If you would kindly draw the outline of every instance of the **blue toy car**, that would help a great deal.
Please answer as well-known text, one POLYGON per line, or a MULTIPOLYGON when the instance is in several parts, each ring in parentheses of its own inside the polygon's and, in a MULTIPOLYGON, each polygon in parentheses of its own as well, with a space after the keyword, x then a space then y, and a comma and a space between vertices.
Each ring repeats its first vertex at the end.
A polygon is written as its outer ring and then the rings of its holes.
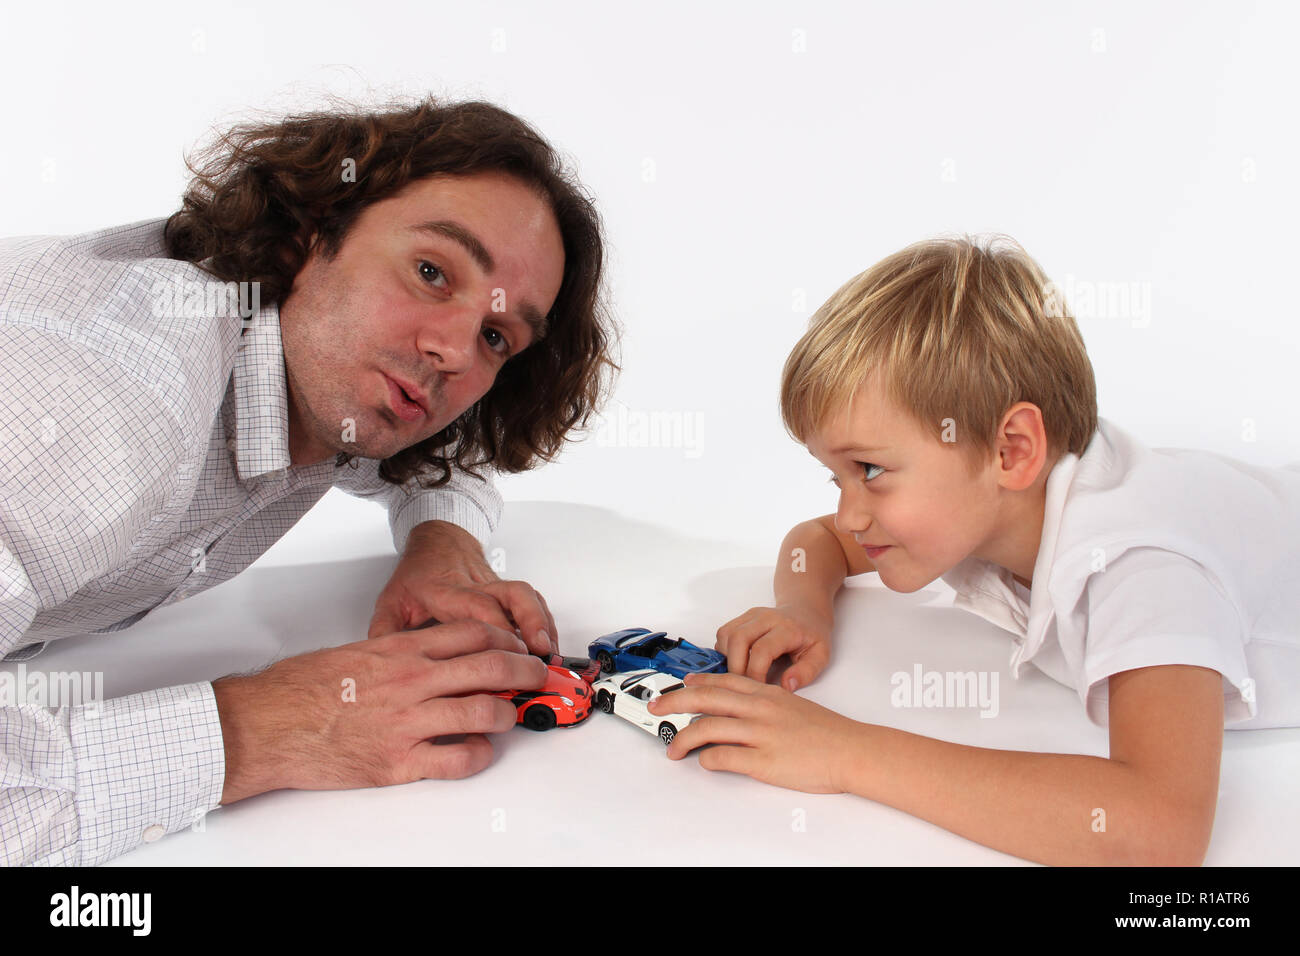
POLYGON ((683 639, 670 639, 665 632, 653 632, 644 628, 630 628, 611 633, 598 638, 590 644, 588 656, 597 662, 605 673, 651 669, 683 678, 688 673, 726 673, 725 656, 715 650, 701 648, 683 639))

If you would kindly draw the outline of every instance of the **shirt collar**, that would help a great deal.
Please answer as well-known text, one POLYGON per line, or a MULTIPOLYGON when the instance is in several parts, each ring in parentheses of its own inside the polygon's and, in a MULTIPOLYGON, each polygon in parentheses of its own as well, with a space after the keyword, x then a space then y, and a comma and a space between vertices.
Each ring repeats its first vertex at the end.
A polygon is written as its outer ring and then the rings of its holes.
MULTIPOLYGON (((1031 583, 1030 607, 1025 640, 1013 653, 1011 664, 1013 676, 1018 677, 1021 664, 1034 656, 1042 646, 1050 623, 1055 617, 1055 610, 1050 591, 1053 583, 1052 572, 1055 565, 1057 547, 1067 496, 1080 462, 1080 456, 1068 451, 1057 461, 1046 483, 1043 526, 1031 583)), ((1084 454, 1097 445, 1096 432, 1084 454)))
POLYGON ((235 453, 237 472, 242 481, 275 472, 283 475, 290 466, 286 372, 277 303, 260 308, 242 335, 232 374, 235 397, 235 453))
POLYGON ((1034 656, 1040 648, 1054 613, 1049 591, 1049 585, 1067 494, 1079 462, 1079 455, 1066 452, 1054 465, 1046 483, 1043 524, 1031 582, 1029 606, 1025 608, 1023 599, 1017 592, 1012 572, 990 561, 972 556, 961 562, 941 578, 955 590, 953 605, 968 610, 1013 633, 1019 639, 1010 661, 1013 675, 1018 677, 1021 664, 1034 656))

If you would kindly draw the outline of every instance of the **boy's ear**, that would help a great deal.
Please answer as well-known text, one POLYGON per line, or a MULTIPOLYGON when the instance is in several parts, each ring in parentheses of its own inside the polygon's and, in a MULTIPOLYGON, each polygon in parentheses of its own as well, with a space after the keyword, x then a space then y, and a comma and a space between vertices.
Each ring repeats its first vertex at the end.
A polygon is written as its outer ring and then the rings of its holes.
POLYGON ((1010 490, 1020 491, 1032 486, 1041 474, 1048 457, 1048 443, 1040 409, 1032 403, 1022 402, 1012 406, 1004 417, 997 436, 996 449, 999 460, 999 483, 1010 490))

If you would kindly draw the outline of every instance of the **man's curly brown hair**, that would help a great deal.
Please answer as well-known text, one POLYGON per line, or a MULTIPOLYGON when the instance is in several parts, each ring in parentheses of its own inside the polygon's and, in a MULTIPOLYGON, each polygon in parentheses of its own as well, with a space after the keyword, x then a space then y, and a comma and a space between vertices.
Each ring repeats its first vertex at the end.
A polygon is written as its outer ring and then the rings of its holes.
MULTIPOLYGON (((521 472, 556 457, 570 431, 584 426, 605 397, 618 366, 609 355, 618 333, 609 315, 602 280, 604 253, 603 225, 593 203, 551 145, 529 123, 485 101, 444 104, 427 97, 413 104, 392 103, 377 111, 354 106, 235 126, 185 164, 194 177, 183 195, 182 208, 167 219, 164 235, 169 255, 194 263, 224 281, 258 281, 261 302, 280 303, 309 256, 308 238, 316 233, 316 250, 328 259, 337 254, 352 225, 366 206, 394 195, 412 182, 434 175, 465 175, 489 171, 511 173, 547 198, 560 227, 565 257, 563 280, 547 320, 548 334, 502 366, 489 392, 441 432, 380 462, 379 476, 397 485, 419 476, 421 487, 437 487, 449 481, 452 463, 469 474, 483 464, 504 472, 521 472), (346 159, 355 161, 355 182, 343 180, 346 159)), ((348 465, 353 455, 338 453, 336 466, 348 465)))

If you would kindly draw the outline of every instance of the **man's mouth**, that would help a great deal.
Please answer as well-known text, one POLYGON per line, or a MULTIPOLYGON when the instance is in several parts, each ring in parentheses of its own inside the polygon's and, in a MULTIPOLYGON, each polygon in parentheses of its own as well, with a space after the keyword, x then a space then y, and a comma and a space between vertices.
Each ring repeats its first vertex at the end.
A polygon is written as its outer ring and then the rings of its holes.
POLYGON ((405 421, 414 422, 420 421, 426 417, 426 411, 421 402, 420 398, 411 394, 400 384, 385 374, 385 378, 390 390, 390 403, 394 411, 405 421))

